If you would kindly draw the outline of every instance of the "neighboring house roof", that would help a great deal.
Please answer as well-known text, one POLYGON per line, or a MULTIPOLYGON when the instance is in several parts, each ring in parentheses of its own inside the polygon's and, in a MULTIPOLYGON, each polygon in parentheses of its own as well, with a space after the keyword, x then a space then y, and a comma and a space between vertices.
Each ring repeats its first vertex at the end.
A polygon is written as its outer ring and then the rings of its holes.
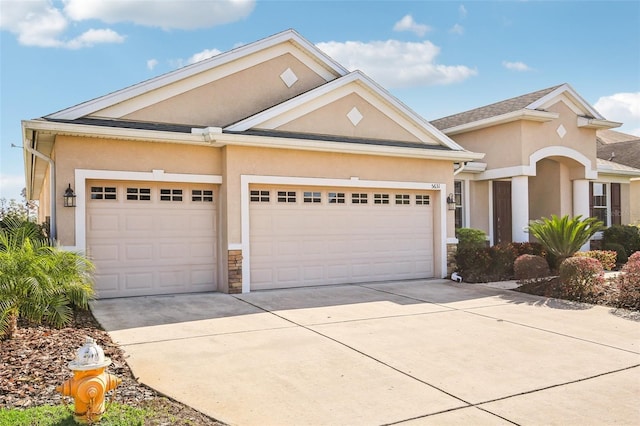
POLYGON ((612 131, 605 133, 597 132, 597 139, 598 143, 597 148, 597 158, 606 160, 638 169, 640 169, 640 137, 612 131))
POLYGON ((633 177, 640 177, 640 169, 632 167, 619 163, 598 158, 597 161, 598 174, 619 175, 623 175, 633 177))
POLYGON ((537 121, 546 121, 557 118, 557 114, 549 112, 545 109, 558 99, 565 98, 573 105, 576 112, 580 118, 580 127, 603 128, 619 127, 621 123, 608 121, 587 102, 568 84, 562 84, 512 98, 492 104, 438 119, 432 120, 431 124, 448 135, 469 131, 522 119, 537 121))

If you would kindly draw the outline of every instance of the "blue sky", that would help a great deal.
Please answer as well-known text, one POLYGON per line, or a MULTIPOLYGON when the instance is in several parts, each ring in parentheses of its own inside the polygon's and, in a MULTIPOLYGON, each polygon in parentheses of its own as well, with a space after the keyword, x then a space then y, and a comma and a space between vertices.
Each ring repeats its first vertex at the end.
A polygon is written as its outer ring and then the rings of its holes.
POLYGON ((359 68, 424 118, 434 119, 562 83, 569 83, 607 119, 626 123, 619 131, 640 135, 640 1, 491 2, 479 1, 372 1, 132 0, 0 0, 0 198, 17 198, 24 185, 22 150, 10 147, 11 142, 21 146, 21 120, 40 117, 173 70, 202 58, 293 28, 350 70, 359 68))

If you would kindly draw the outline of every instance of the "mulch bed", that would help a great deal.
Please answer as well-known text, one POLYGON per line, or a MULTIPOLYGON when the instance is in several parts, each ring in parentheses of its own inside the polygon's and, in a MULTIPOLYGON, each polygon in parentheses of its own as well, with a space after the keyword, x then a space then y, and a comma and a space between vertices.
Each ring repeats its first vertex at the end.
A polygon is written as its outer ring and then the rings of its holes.
MULTIPOLYGON (((150 409, 163 414, 146 423, 150 425, 170 424, 187 425, 222 426, 223 424, 191 408, 163 396, 136 381, 127 365, 123 351, 111 341, 109 336, 100 326, 89 311, 77 311, 72 324, 65 328, 57 329, 42 325, 36 325, 20 320, 17 334, 10 340, 0 340, 0 408, 16 408, 20 409, 44 405, 58 405, 63 403, 61 395, 54 388, 73 376, 67 365, 75 358, 77 349, 84 344, 86 336, 94 338, 103 349, 106 356, 111 358, 112 362, 107 371, 121 378, 123 382, 116 388, 114 401, 131 406, 150 409)), ((68 397, 67 402, 73 402, 68 397)))

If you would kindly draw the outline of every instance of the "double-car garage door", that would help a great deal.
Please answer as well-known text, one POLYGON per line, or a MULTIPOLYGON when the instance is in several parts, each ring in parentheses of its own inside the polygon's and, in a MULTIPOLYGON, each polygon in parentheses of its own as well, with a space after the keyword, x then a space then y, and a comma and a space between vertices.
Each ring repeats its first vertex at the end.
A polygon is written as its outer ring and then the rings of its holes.
POLYGON ((341 188, 255 186, 250 188, 250 252, 251 290, 364 282, 433 277, 433 221, 432 194, 425 191, 341 188))
POLYGON ((96 265, 96 290, 100 298, 191 292, 216 291, 216 264, 217 231, 216 220, 217 189, 210 185, 166 183, 107 181, 87 181, 87 246, 89 255, 96 265))

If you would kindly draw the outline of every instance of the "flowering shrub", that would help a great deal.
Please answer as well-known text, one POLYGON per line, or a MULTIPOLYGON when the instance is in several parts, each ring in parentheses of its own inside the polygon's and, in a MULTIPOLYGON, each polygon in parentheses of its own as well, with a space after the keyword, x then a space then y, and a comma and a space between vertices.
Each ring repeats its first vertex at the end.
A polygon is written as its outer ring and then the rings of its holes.
POLYGON ((517 257, 514 263, 514 275, 516 280, 525 280, 546 277, 550 275, 550 270, 547 261, 541 256, 529 254, 524 254, 517 257))
POLYGON ((592 251, 581 252, 577 252, 574 256, 582 257, 586 257, 596 259, 601 263, 604 269, 610 271, 614 269, 616 265, 617 254, 616 251, 608 250, 590 250, 592 251))
POLYGON ((619 290, 619 294, 617 302, 617 306, 636 310, 640 310, 640 250, 631 255, 626 265, 623 267, 622 272, 618 277, 617 282, 619 290))
POLYGON ((605 282, 604 277, 604 271, 600 262, 596 259, 585 257, 570 257, 563 261, 559 267, 560 279, 560 289, 561 297, 566 299, 587 302, 594 301, 597 295, 603 291, 605 282))

